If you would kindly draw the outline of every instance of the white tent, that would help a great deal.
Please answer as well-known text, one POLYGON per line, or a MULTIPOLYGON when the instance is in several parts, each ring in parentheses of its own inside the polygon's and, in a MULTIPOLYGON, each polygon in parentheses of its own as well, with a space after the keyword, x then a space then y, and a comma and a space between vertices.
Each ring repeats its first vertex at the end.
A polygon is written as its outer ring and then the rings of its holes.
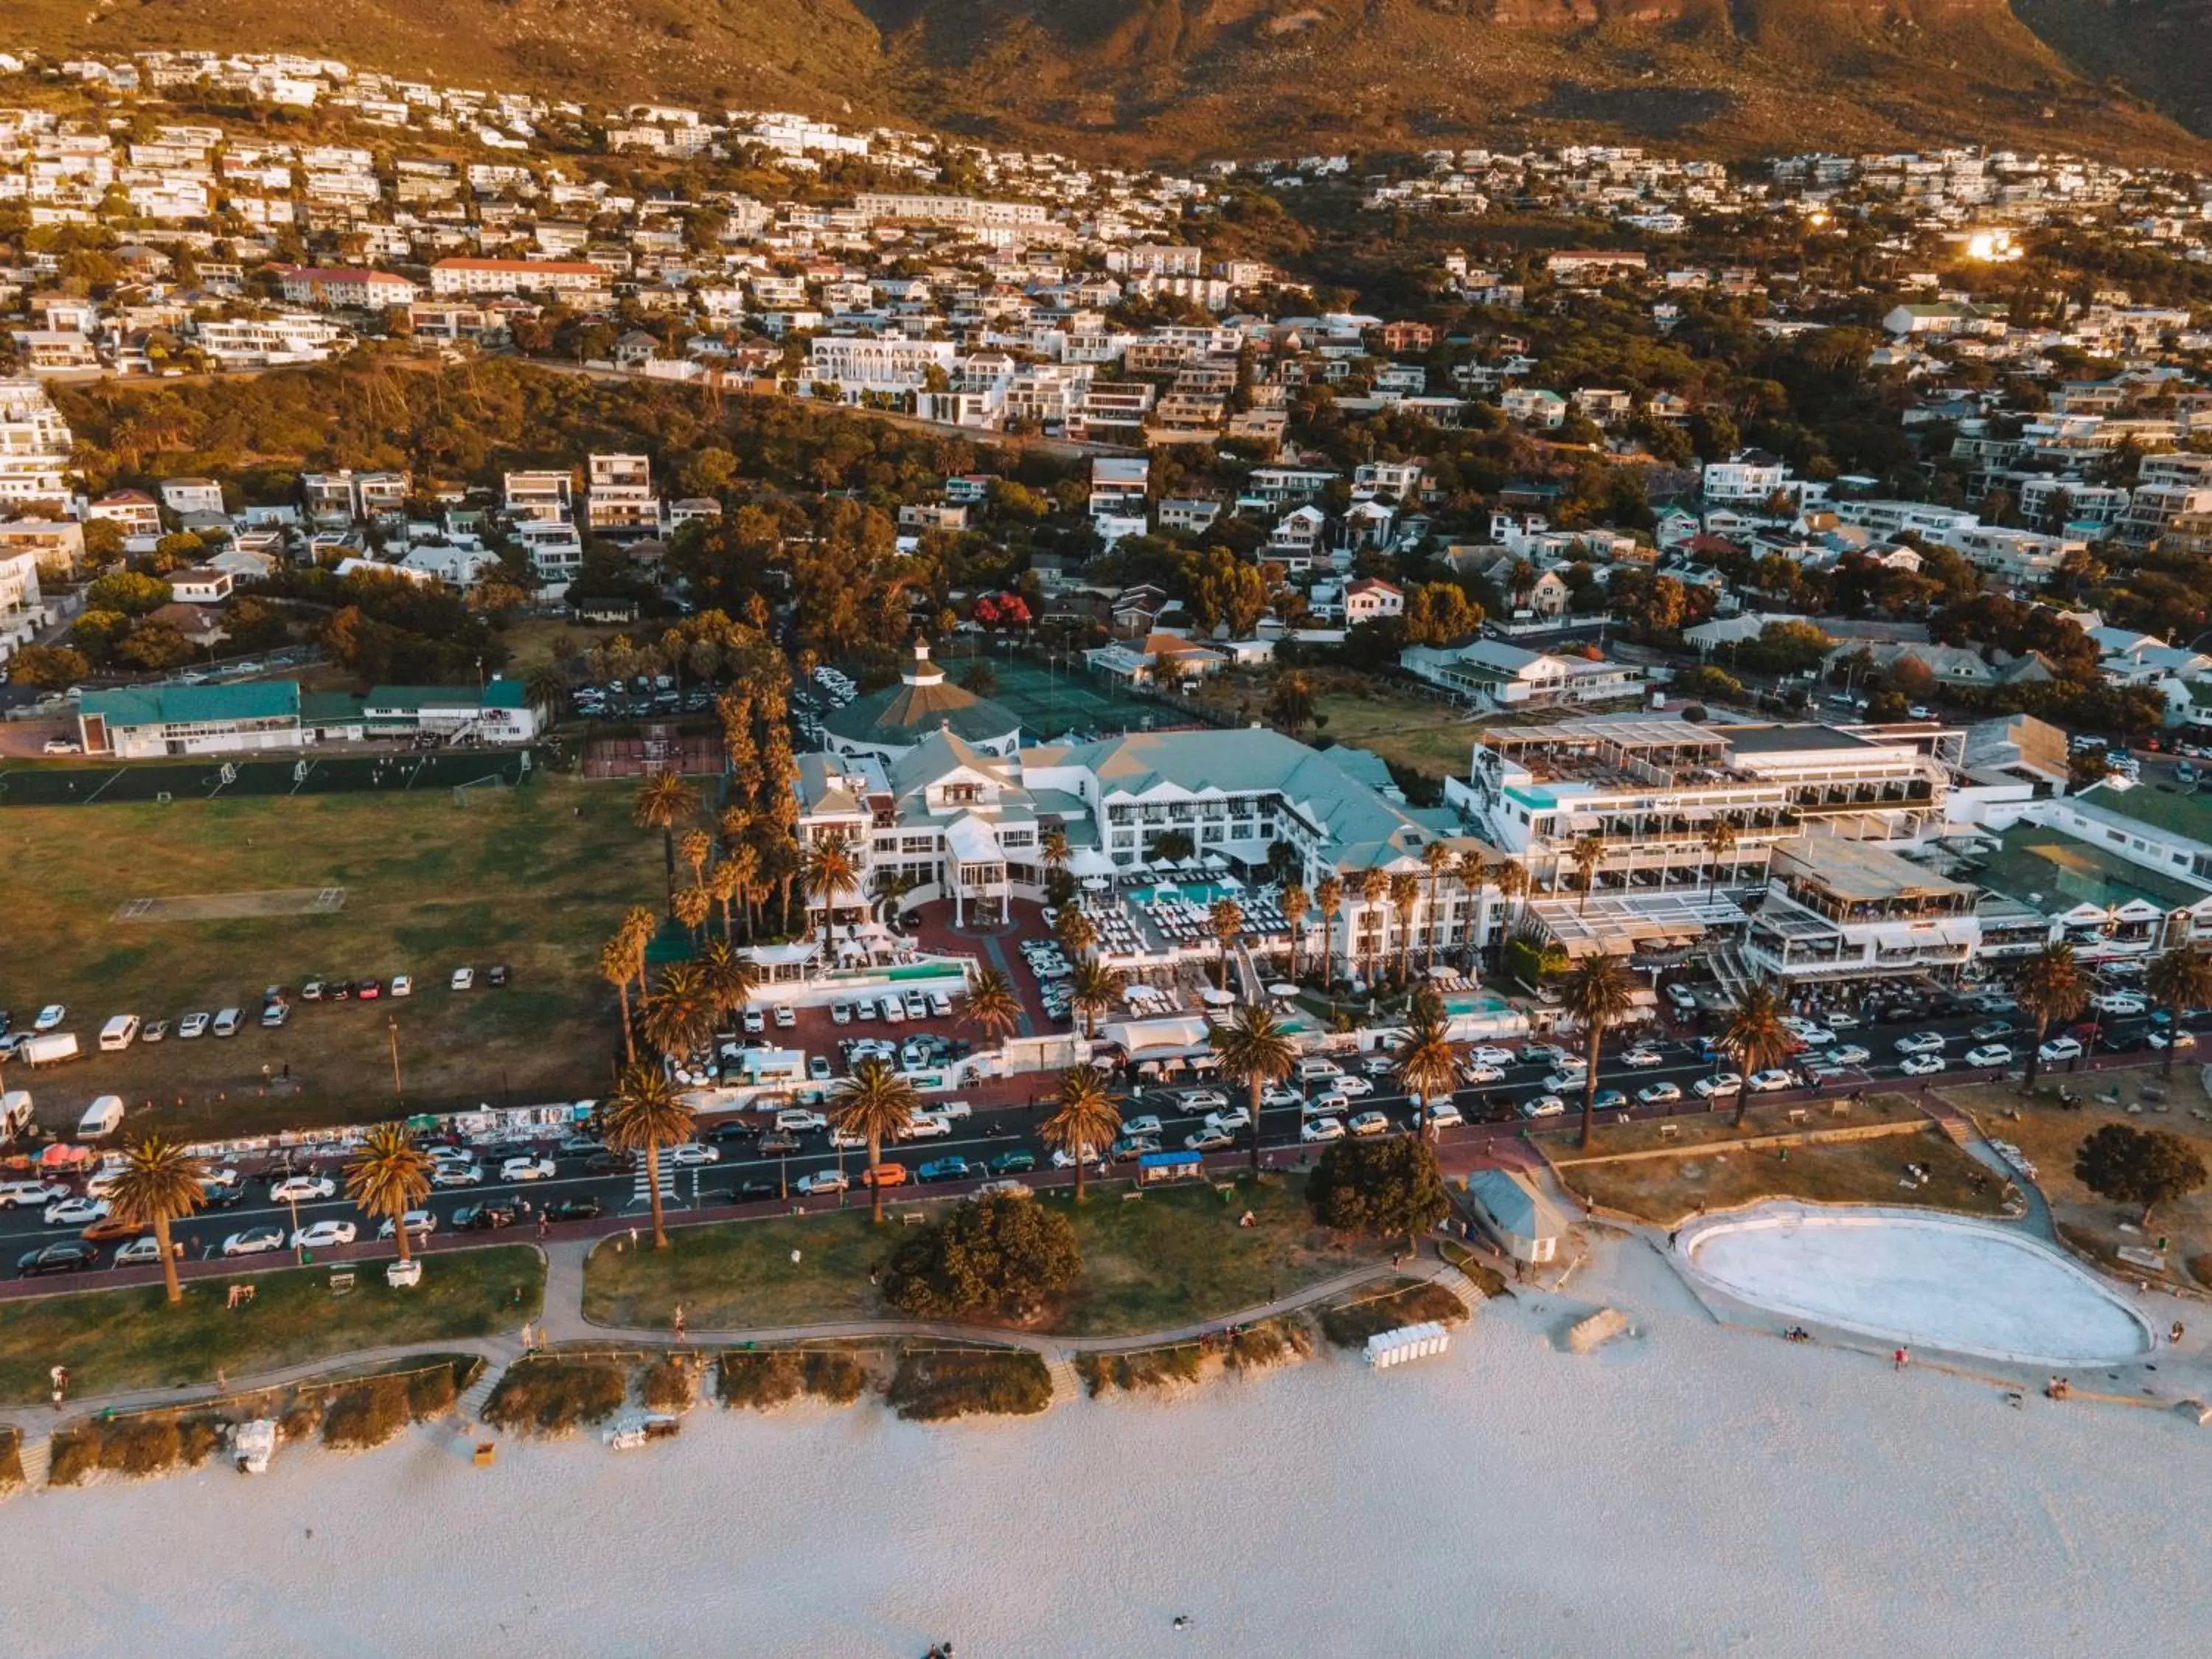
POLYGON ((1110 877, 1116 872, 1116 867, 1109 856, 1099 849, 1085 848, 1073 850, 1066 867, 1078 878, 1098 877, 1110 877))

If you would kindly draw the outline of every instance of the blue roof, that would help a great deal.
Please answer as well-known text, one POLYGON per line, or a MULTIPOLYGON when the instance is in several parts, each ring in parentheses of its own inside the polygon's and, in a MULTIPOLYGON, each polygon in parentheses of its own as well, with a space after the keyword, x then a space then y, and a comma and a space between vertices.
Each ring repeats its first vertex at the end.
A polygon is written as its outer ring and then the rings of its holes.
POLYGON ((1139 1160, 1140 1169, 1182 1167, 1199 1167, 1202 1162, 1200 1154, 1189 1151, 1164 1151, 1157 1152, 1141 1154, 1139 1160))

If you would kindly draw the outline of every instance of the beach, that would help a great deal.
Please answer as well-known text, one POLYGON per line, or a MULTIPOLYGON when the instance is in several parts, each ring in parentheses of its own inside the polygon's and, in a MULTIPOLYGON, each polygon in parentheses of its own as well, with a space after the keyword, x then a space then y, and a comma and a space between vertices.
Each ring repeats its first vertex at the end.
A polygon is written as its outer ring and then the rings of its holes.
POLYGON ((921 1428, 872 1406, 760 1416, 698 1408, 678 1442, 617 1455, 592 1441, 502 1442, 492 1468, 474 1468, 449 1428, 424 1428, 367 1455, 288 1448, 259 1480, 216 1466, 165 1480, 20 1497, 0 1506, 0 1533, 19 1591, 10 1648, 23 1654, 636 1656, 796 1654, 915 1658, 947 1638, 969 1656, 1522 1654, 1687 1655, 2143 1653, 2182 1650, 2212 1622, 2212 1564, 2201 1523, 2212 1435, 2170 1413, 2007 1399, 1990 1385, 1716 1326, 1646 1244, 1607 1243, 1570 1293, 1486 1304, 1446 1357, 1379 1374, 1339 1357, 1171 1402, 1077 1402, 1035 1419, 921 1428), (1635 1334, 1580 1358, 1557 1340, 1566 1322, 1602 1302, 1629 1314, 1635 1334))

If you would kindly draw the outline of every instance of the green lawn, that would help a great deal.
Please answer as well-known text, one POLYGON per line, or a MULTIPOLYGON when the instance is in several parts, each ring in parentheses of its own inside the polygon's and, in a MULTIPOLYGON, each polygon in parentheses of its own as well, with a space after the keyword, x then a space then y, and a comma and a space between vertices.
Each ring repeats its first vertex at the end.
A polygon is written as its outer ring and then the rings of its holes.
POLYGON ((0 817, 11 856, 9 934, 38 948, 11 963, 6 1000, 17 1007, 62 1001, 88 1058, 48 1074, 9 1079, 33 1090, 43 1121, 66 1132, 91 1094, 121 1094, 135 1122, 198 1135, 372 1119, 393 1109, 391 1022, 396 1022, 402 1081, 410 1104, 541 1100, 601 1091, 615 1035, 611 993, 596 975, 597 951, 629 903, 656 901, 662 890, 659 837, 632 828, 629 788, 545 778, 524 789, 481 793, 458 808, 449 791, 415 796, 366 794, 7 810, 0 817), (331 913, 203 921, 116 920, 129 898, 344 887, 344 907, 331 913), (262 987, 327 975, 385 978, 404 971, 416 987, 407 1000, 296 1005, 289 1027, 268 1032, 255 1024, 262 987), (240 1006, 250 1023, 234 1039, 168 1040, 112 1054, 95 1052, 99 1026, 125 1011, 151 1019, 240 1006), (451 969, 498 962, 514 970, 509 989, 449 993, 451 969), (300 1091, 264 1092, 264 1072, 289 1066, 300 1091))
POLYGON ((37 1403, 49 1398, 49 1370, 58 1362, 70 1368, 72 1395, 80 1397, 215 1382, 219 1370, 234 1382, 255 1373, 362 1349, 478 1336, 515 1328, 540 1312, 544 1285, 543 1259, 529 1246, 507 1246, 431 1255, 418 1287, 403 1291, 386 1286, 380 1262, 354 1264, 357 1286, 346 1295, 333 1295, 327 1266, 242 1276, 256 1291, 252 1303, 228 1307, 228 1279, 187 1281, 184 1302, 170 1308, 160 1285, 9 1301, 0 1312, 0 1404, 37 1403))
MULTIPOLYGON (((1127 1202, 1112 1191, 1072 1207, 1086 1269, 1085 1285, 1069 1298, 1050 1328, 1073 1334, 1139 1334, 1221 1317, 1334 1273, 1370 1256, 1337 1245, 1312 1224, 1297 1187, 1271 1180, 1255 1198, 1243 1187, 1225 1199, 1209 1187, 1162 1189, 1127 1202), (1247 1207, 1256 1219, 1250 1229, 1237 1224, 1247 1207)), ((882 1304, 867 1278, 906 1235, 896 1216, 879 1230, 860 1208, 829 1216, 728 1223, 674 1230, 666 1252, 599 1247, 587 1267, 584 1309, 589 1319, 605 1325, 666 1327, 680 1305, 691 1331, 729 1331, 896 1316, 882 1304)), ((1067 1204, 1056 1194, 1037 1201, 1067 1204)))

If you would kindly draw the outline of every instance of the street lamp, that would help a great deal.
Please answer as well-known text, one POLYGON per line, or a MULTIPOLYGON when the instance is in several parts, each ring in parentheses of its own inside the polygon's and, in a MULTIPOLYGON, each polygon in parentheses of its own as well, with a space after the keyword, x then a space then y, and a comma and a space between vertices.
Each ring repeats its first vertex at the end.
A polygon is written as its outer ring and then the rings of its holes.
POLYGON ((387 1015, 387 1031, 396 1104, 404 1104, 396 1015, 387 1015))

